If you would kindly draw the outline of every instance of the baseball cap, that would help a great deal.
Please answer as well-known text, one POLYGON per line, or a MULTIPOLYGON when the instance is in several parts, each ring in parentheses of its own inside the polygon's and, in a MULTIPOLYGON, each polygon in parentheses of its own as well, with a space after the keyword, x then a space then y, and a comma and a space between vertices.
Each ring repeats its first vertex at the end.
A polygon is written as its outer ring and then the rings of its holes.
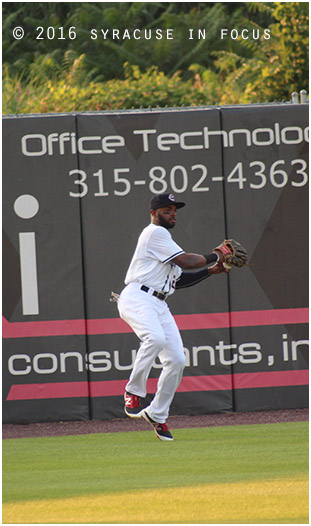
POLYGON ((185 206, 185 203, 181 202, 176 202, 174 195, 171 193, 167 193, 163 194, 155 195, 152 199, 150 204, 150 208, 154 210, 155 210, 159 208, 165 207, 172 204, 176 205, 177 209, 181 208, 185 206))

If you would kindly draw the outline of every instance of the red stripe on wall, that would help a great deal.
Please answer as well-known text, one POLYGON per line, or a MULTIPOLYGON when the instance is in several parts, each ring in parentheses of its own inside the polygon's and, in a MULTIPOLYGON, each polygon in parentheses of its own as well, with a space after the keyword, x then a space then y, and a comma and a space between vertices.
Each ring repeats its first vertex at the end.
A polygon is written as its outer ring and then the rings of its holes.
POLYGON ((55 320, 47 321, 25 322, 16 322, 10 323, 3 317, 3 338, 10 338, 44 337, 53 336, 63 336, 93 334, 110 334, 127 333, 132 332, 131 328, 121 319, 115 318, 88 320, 83 319, 69 320, 55 320))
MULTIPOLYGON (((280 309, 230 312, 180 315, 176 315, 175 319, 180 330, 187 330, 210 329, 234 327, 278 325, 297 324, 308 323, 309 319, 309 308, 296 308, 294 309, 280 309)), ((130 333, 132 330, 124 321, 118 318, 63 320, 20 322, 10 322, 3 317, 3 338, 19 338, 56 336, 110 334, 130 333)))
POLYGON ((253 373, 241 373, 233 375, 233 388, 236 389, 262 388, 273 387, 308 385, 309 383, 309 370, 293 370, 289 371, 277 371, 253 373))
MULTIPOLYGON (((231 375, 216 375, 184 377, 176 392, 216 391, 236 389, 262 388, 288 386, 308 385, 309 381, 309 370, 296 370, 294 371, 260 372, 258 373, 239 373, 231 375)), ((111 381, 85 382, 67 382, 32 384, 20 384, 12 385, 6 401, 62 398, 91 397, 91 398, 123 395, 127 380, 113 380, 111 381)), ((149 379, 147 385, 147 391, 154 394, 158 379, 149 379)))
POLYGON ((29 384, 16 384, 11 386, 7 399, 8 401, 13 400, 26 400, 45 399, 66 398, 89 397, 88 386, 88 382, 63 382, 51 383, 29 384))
POLYGON ((183 377, 181 382, 176 392, 186 392, 207 391, 211 391, 232 390, 232 375, 228 374, 226 375, 217 375, 199 376, 183 377))

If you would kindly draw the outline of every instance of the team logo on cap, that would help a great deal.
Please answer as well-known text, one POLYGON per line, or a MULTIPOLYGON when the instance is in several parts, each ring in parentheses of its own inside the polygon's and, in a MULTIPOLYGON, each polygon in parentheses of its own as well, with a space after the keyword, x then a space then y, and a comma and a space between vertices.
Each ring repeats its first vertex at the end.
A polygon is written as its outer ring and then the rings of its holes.
POLYGON ((175 201, 175 198, 173 194, 169 194, 168 198, 172 201, 175 201))

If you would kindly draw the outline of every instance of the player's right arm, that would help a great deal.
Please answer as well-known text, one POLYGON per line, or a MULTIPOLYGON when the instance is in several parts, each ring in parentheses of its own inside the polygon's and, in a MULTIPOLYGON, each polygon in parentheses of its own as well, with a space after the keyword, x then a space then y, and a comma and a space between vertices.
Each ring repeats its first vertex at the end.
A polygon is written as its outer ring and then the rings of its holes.
MULTIPOLYGON (((205 262, 205 268, 192 272, 187 272, 183 271, 180 276, 177 280, 175 285, 175 289, 187 288, 196 284, 204 280, 212 275, 225 271, 219 261, 218 255, 214 253, 204 256, 205 262), (212 267, 207 267, 207 265, 213 263, 212 267)), ((174 263, 178 258, 180 261, 179 256, 174 259, 174 263)), ((189 254, 192 255, 196 256, 196 254, 189 254)))

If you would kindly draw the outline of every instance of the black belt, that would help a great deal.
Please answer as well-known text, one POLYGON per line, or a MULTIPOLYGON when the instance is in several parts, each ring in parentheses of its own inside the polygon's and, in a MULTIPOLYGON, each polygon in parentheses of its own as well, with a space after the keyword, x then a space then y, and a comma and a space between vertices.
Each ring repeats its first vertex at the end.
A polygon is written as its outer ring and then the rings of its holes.
MULTIPOLYGON (((166 298, 166 294, 161 292, 153 291, 152 295, 156 297, 161 300, 165 300, 166 298)), ((139 288, 143 291, 147 293, 149 292, 150 288, 144 285, 143 285, 139 288)))

